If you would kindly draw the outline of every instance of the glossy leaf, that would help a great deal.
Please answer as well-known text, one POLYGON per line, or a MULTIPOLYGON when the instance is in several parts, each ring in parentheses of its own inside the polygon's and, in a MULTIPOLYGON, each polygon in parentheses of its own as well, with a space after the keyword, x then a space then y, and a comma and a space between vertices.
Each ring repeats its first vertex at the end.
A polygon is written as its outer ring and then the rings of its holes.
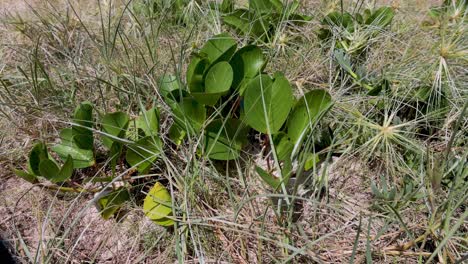
POLYGON ((37 176, 33 174, 26 171, 15 169, 13 167, 12 171, 19 177, 33 184, 37 182, 37 176))
POLYGON ((294 100, 291 87, 288 80, 282 74, 276 74, 274 81, 267 75, 259 75, 249 83, 245 91, 244 100, 245 122, 256 130, 263 133, 272 134, 276 133, 282 126, 286 120, 294 100))
POLYGON ((63 168, 59 168, 57 164, 53 161, 49 159, 42 160, 39 168, 42 176, 54 183, 61 182, 68 180, 72 176, 73 170, 73 160, 70 155, 62 167, 63 168))
POLYGON ((238 158, 240 154, 240 151, 245 141, 247 134, 247 127, 241 123, 241 121, 237 119, 226 119, 228 120, 217 119, 210 123, 205 130, 205 147, 204 151, 209 158, 217 160, 230 160, 238 158))
POLYGON ((257 166, 256 167, 256 171, 261 178, 271 187, 274 189, 276 189, 280 186, 281 182, 281 180, 273 175, 267 172, 261 168, 257 166))
POLYGON ((62 160, 66 160, 69 156, 71 156, 73 160, 73 167, 76 168, 86 168, 94 165, 95 164, 94 155, 92 150, 82 149, 81 149, 76 146, 71 146, 63 144, 60 144, 53 147, 52 146, 52 150, 58 154, 62 160))
POLYGON ((244 47, 237 51, 231 60, 230 63, 234 71, 233 82, 232 87, 236 89, 241 84, 242 80, 247 79, 251 79, 255 77, 261 73, 266 64, 266 60, 261 49, 253 45, 248 46, 244 47))
POLYGON ((144 135, 146 136, 157 135, 159 132, 159 112, 157 108, 152 108, 144 112, 137 118, 136 123, 138 129, 143 131, 144 135))
POLYGON ((29 155, 28 168, 29 172, 31 173, 40 176, 41 174, 39 170, 39 165, 42 160, 44 160, 48 159, 48 155, 46 146, 43 142, 39 142, 34 145, 29 155))
POLYGON ((148 136, 139 140, 133 144, 128 146, 126 157, 127 162, 133 167, 135 166, 139 172, 143 174, 147 172, 155 161, 162 151, 162 144, 160 140, 157 136, 148 136))
POLYGON ((161 183, 157 182, 148 193, 144 200, 143 209, 146 216, 157 224, 164 226, 171 226, 175 223, 173 220, 168 218, 172 215, 172 199, 170 194, 167 190, 161 183))
POLYGON ((174 144, 178 146, 182 144, 182 140, 183 141, 187 134, 185 130, 178 125, 179 124, 174 123, 171 127, 169 131, 169 137, 174 143, 174 144))
POLYGON ((92 115, 93 105, 89 102, 83 102, 76 108, 73 119, 72 133, 73 133, 75 143, 79 146, 79 148, 91 150, 93 149, 93 134, 92 130, 93 124, 93 119, 92 115))
POLYGON ((273 139, 277 156, 280 161, 283 161, 291 158, 291 155, 294 145, 291 141, 291 140, 287 134, 283 132, 279 132, 273 139))
POLYGON ((199 103, 194 99, 189 97, 185 97, 180 103, 170 102, 167 103, 171 106, 174 116, 174 121, 182 128, 189 129, 193 129, 193 132, 199 132, 201 129, 204 122, 206 118, 206 109, 204 105, 199 103))
POLYGON ((54 162, 48 159, 45 159, 40 162, 39 168, 41 175, 42 176, 49 180, 50 180, 58 176, 60 169, 54 162))
POLYGON ((199 102, 206 105, 212 106, 216 104, 220 97, 228 92, 231 86, 233 78, 233 71, 229 63, 224 61, 218 63, 212 67, 210 69, 206 75, 203 90, 200 92, 191 92, 192 96, 199 102))
POLYGON ((203 92, 204 88, 203 78, 206 71, 209 67, 210 63, 208 59, 206 54, 199 55, 197 54, 192 57, 189 65, 187 70, 186 79, 187 84, 190 92, 203 92))
POLYGON ((310 128, 314 126, 329 109, 332 105, 332 100, 330 94, 324 90, 319 89, 313 90, 304 95, 296 104, 293 109, 287 123, 288 134, 292 140, 295 144, 303 139, 308 132, 310 128))
POLYGON ((160 93, 165 97, 169 95, 171 93, 178 90, 182 89, 182 87, 179 81, 176 76, 172 75, 165 75, 158 79, 159 89, 160 93))
MULTIPOLYGON (((120 112, 116 112, 112 113, 108 113, 101 119, 103 132, 110 135, 114 137, 123 138, 128 127, 129 121, 129 117, 126 113, 120 112)), ((111 137, 108 137, 104 135, 102 136, 103 144, 110 149, 114 141, 111 137)))
POLYGON ((209 62, 212 65, 220 61, 227 61, 231 58, 235 51, 237 47, 237 43, 229 34, 225 33, 220 34, 216 35, 209 39, 205 44, 200 51, 201 54, 206 54, 209 62))

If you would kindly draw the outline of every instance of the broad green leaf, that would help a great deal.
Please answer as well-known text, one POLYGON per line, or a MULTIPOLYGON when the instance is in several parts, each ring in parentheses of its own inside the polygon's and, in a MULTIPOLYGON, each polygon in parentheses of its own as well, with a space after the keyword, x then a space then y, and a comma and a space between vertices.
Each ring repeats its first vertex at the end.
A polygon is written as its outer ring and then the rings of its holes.
POLYGON ((233 78, 233 70, 228 62, 223 61, 216 64, 209 70, 205 78, 205 92, 211 94, 220 93, 224 93, 228 92, 232 82, 233 78))
POLYGON ((287 134, 283 132, 279 132, 273 139, 277 156, 280 161, 283 161, 291 158, 291 155, 294 145, 291 141, 291 140, 287 134))
POLYGON ((180 103, 170 102, 167 103, 171 106, 174 116, 174 121, 182 128, 189 129, 193 129, 192 133, 195 132, 200 132, 201 129, 206 118, 206 109, 204 105, 199 103, 194 99, 189 97, 185 97, 180 103))
POLYGON ((222 33, 214 36, 207 41, 200 51, 201 54, 206 54, 209 62, 210 62, 211 66, 220 61, 227 61, 231 58, 235 51, 237 47, 237 43, 230 35, 226 33, 222 33))
POLYGON ((92 115, 93 105, 89 102, 83 102, 76 108, 73 119, 72 131, 74 138, 76 135, 76 142, 81 148, 90 150, 93 149, 93 134, 92 130, 93 124, 93 119, 92 115))
POLYGON ((93 149, 93 145, 94 139, 92 134, 75 134, 73 137, 74 144, 79 148, 82 149, 91 150, 93 149))
POLYGON ((172 219, 166 218, 172 215, 172 199, 170 194, 167 190, 161 183, 157 182, 148 193, 144 200, 143 208, 145 215, 156 223, 162 226, 171 226, 175 223, 172 219))
POLYGON ((81 149, 76 146, 72 146, 64 144, 59 144, 52 147, 52 150, 58 154, 62 160, 66 161, 69 155, 72 157, 73 161, 73 167, 77 169, 78 168, 84 168, 92 166, 95 164, 94 155, 92 150, 82 149, 81 149))
POLYGON ((42 176, 49 180, 51 180, 58 176, 60 169, 54 162, 48 159, 45 159, 40 162, 39 168, 41 175, 42 176))
POLYGON ((261 49, 254 45, 250 45, 244 47, 237 51, 231 60, 230 63, 234 71, 233 85, 231 86, 235 89, 238 88, 242 81, 247 78, 251 79, 255 77, 261 73, 266 64, 266 60, 261 49))
POLYGON ((240 154, 240 151, 245 141, 247 134, 247 128, 239 119, 226 119, 228 120, 217 119, 210 123, 205 130, 205 148, 204 150, 206 154, 210 159, 221 160, 230 160, 238 158, 240 154))
POLYGON ((304 170, 306 171, 310 171, 308 170, 313 169, 320 160, 319 155, 314 153, 307 153, 306 156, 306 160, 304 166, 304 170))
POLYGON ((145 137, 130 145, 128 147, 126 155, 126 160, 132 167, 135 166, 139 172, 143 174, 147 172, 150 168, 154 161, 155 161, 162 151, 162 144, 159 138, 155 135, 145 137))
POLYGON ((54 182, 61 182, 70 179, 73 174, 73 160, 71 156, 68 156, 57 177, 50 179, 54 182))
POLYGON ((157 135, 159 132, 159 113, 158 109, 154 107, 144 112, 137 118, 136 123, 138 129, 143 131, 145 136, 157 135))
POLYGON ((204 88, 203 77, 206 71, 209 67, 210 63, 206 56, 195 54, 192 58, 187 70, 186 79, 187 84, 190 91, 191 92, 202 92, 204 88))
POLYGON ((187 135, 186 131, 182 128, 176 123, 174 123, 171 127, 169 131, 169 138, 173 141, 175 145, 179 146, 187 135))
MULTIPOLYGON (((103 132, 111 136, 120 138, 124 138, 129 122, 129 117, 126 113, 122 112, 115 112, 113 113, 109 113, 103 116, 102 120, 101 120, 103 132)), ((108 136, 102 135, 103 143, 107 148, 111 147, 114 141, 111 137, 106 137, 108 136)))
POLYGON ((121 208, 124 203, 130 199, 130 195, 128 191, 128 190, 123 187, 122 187, 102 197, 102 198, 98 200, 98 204, 100 208, 101 217, 107 220, 108 219, 112 216, 121 208))
POLYGON ((304 95, 296 104, 293 109, 287 123, 288 134, 295 145, 304 138, 310 130, 309 129, 315 125, 328 110, 329 110, 333 103, 330 94, 324 90, 319 89, 313 90, 304 95))
POLYGON ((73 135, 72 128, 65 128, 60 131, 59 136, 61 140, 61 144, 68 146, 73 146, 75 145, 73 141, 73 135))
POLYGON ((247 87, 244 94, 244 100, 245 122, 257 131, 268 134, 274 134, 280 129, 286 120, 294 100, 291 87, 288 80, 281 74, 276 74, 274 81, 267 75, 260 75, 251 81, 247 87))
POLYGON ((41 174, 39 169, 39 165, 42 160, 44 160, 48 159, 48 155, 46 146, 43 142, 39 142, 34 145, 29 155, 28 168, 28 169, 31 173, 39 176, 41 174))
POLYGON ((28 172, 25 171, 12 168, 12 171, 19 177, 33 184, 37 182, 37 176, 28 172))
POLYGON ((281 180, 279 178, 272 175, 261 168, 257 166, 256 167, 256 171, 261 178, 271 187, 276 190, 280 185, 281 184, 281 180))
POLYGON ((57 164, 53 161, 49 159, 42 160, 39 167, 41 175, 52 182, 56 183, 58 182, 62 182, 69 179, 72 175, 73 171, 73 160, 70 155, 62 167, 63 168, 59 168, 57 164))
POLYGON ((249 17, 250 15, 248 10, 247 10, 238 9, 228 15, 223 16, 223 22, 229 26, 233 27, 235 29, 240 32, 244 34, 248 34, 249 32, 250 22, 249 17))
POLYGON ((191 93, 194 98, 199 102, 206 105, 212 106, 216 104, 220 97, 228 92, 231 86, 233 78, 233 70, 228 62, 222 61, 210 68, 206 75, 204 84, 204 88, 201 92, 197 92, 191 93))
POLYGON ((176 76, 172 75, 163 75, 158 81, 160 93, 165 97, 167 96, 174 91, 178 91, 178 90, 182 89, 182 87, 179 81, 176 76))

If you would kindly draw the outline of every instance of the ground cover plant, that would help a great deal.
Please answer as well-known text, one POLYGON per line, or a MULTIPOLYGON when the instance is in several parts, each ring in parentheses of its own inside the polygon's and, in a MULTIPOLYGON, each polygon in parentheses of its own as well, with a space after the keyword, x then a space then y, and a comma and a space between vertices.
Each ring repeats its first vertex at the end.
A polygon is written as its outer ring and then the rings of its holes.
POLYGON ((467 90, 466 1, 280 1, 274 0, 224 1, 169 0, 85 1, 30 1, 23 5, 5 4, 0 10, 0 124, 1 130, 0 239, 17 263, 169 263, 462 263, 467 260, 467 195, 468 191, 467 148, 467 90))

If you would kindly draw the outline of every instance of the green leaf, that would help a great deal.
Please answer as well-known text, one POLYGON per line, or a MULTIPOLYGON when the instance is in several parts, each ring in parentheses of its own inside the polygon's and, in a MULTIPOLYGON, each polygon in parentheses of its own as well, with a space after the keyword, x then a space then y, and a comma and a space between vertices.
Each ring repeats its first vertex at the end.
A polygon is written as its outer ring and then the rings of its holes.
POLYGON ((172 215, 172 200, 170 194, 167 190, 161 183, 157 182, 152 188, 144 199, 143 210, 146 216, 157 224, 164 226, 172 226, 174 223, 174 220, 167 218, 172 215))
POLYGON ((266 60, 261 49, 254 45, 250 45, 244 47, 236 52, 232 59, 231 59, 230 63, 234 71, 233 82, 232 86, 234 89, 238 88, 243 79, 249 78, 250 79, 255 77, 261 73, 266 64, 266 60))
POLYGON ((294 144, 298 144, 307 134, 310 130, 309 129, 314 126, 331 107, 333 103, 330 94, 324 90, 318 89, 317 90, 313 90, 304 95, 295 105, 287 123, 288 134, 294 143, 294 144))
POLYGON ((261 178, 270 186, 274 189, 276 190, 280 185, 281 184, 281 180, 278 178, 272 175, 261 168, 257 166, 256 167, 256 171, 261 178))
POLYGON ((206 109, 204 105, 197 102, 194 98, 186 97, 179 103, 172 102, 168 102, 172 109, 174 116, 174 120, 181 128, 185 128, 185 130, 193 130, 192 133, 200 132, 201 129, 206 118, 206 109))
POLYGON ((53 182, 61 182, 70 179, 73 174, 73 160, 71 156, 68 156, 67 159, 62 167, 59 172, 58 176, 52 179, 53 182))
POLYGON ((89 102, 82 102, 76 109, 74 115, 72 129, 73 137, 78 136, 74 139, 76 144, 81 148, 91 150, 93 149, 93 134, 92 130, 93 126, 93 119, 92 115, 93 105, 89 102))
POLYGON ((40 176, 41 174, 39 169, 39 165, 42 160, 44 160, 48 159, 48 155, 46 146, 43 142, 39 142, 34 145, 34 146, 31 151, 29 156, 28 169, 31 173, 40 176))
POLYGON ((179 146, 187 135, 186 131, 182 128, 176 123, 174 123, 171 127, 169 131, 169 138, 173 141, 175 145, 179 146))
POLYGON ((128 191, 128 190, 123 187, 122 187, 104 196, 98 200, 99 209, 102 217, 103 218, 107 220, 121 209, 122 205, 123 204, 130 199, 130 195, 128 191))
POLYGON ((49 180, 51 180, 56 177, 58 176, 60 169, 53 161, 48 159, 45 159, 41 161, 39 166, 39 170, 42 176, 49 180))
POLYGON ((203 89, 201 92, 191 92, 192 96, 199 102, 206 105, 212 106, 216 104, 220 97, 228 92, 231 86, 233 78, 233 70, 228 62, 223 61, 218 63, 211 67, 206 76, 203 89))
POLYGON ((230 35, 226 33, 222 33, 214 36, 206 42, 200 51, 201 54, 206 54, 209 62, 212 65, 220 61, 227 61, 231 58, 235 51, 237 47, 237 43, 230 35))
POLYGON ((306 159, 304 167, 305 172, 306 171, 308 171, 316 166, 316 165, 320 160, 319 155, 317 154, 311 153, 307 153, 306 155, 306 159))
POLYGON ((205 148, 204 150, 206 154, 210 159, 221 160, 230 160, 238 158, 240 154, 240 151, 245 141, 247 134, 247 128, 239 119, 226 119, 228 120, 217 119, 210 123, 205 130, 205 148))
POLYGON ((188 87, 191 92, 202 92, 204 89, 203 77, 206 71, 210 67, 210 63, 205 54, 200 55, 196 54, 192 58, 187 70, 186 80, 188 87))
POLYGON ((147 172, 150 168, 154 161, 155 161, 162 151, 162 144, 159 138, 155 135, 153 136, 147 136, 128 146, 128 149, 126 155, 126 160, 132 167, 135 166, 140 173, 143 174, 147 172))
POLYGON ((178 90, 182 89, 182 87, 179 81, 176 76, 172 75, 163 75, 158 81, 160 93, 165 97, 167 96, 174 91, 178 91, 178 90))
POLYGON ((245 122, 257 131, 268 134, 274 134, 281 128, 287 118, 294 100, 291 87, 287 79, 281 74, 277 74, 275 79, 273 80, 267 75, 259 75, 250 82, 245 90, 244 99, 245 122))
MULTIPOLYGON (((116 112, 112 113, 105 114, 101 120, 102 126, 102 130, 107 134, 114 137, 123 138, 125 135, 129 122, 129 117, 126 113, 120 112, 116 112)), ((111 148, 114 141, 115 140, 110 137, 102 135, 103 143, 107 148, 111 148)))
POLYGON ((66 161, 68 158, 68 156, 71 156, 73 160, 73 167, 77 169, 78 168, 86 168, 94 165, 95 164, 94 155, 92 150, 82 149, 81 149, 76 146, 72 146, 64 144, 59 144, 53 147, 52 146, 52 150, 58 154, 62 160, 66 161))
POLYGON ((19 177, 33 184, 37 182, 37 176, 33 174, 29 173, 25 171, 12 168, 12 171, 19 177))
POLYGON ((136 123, 138 129, 143 131, 146 136, 157 135, 159 132, 159 113, 158 109, 154 107, 144 112, 137 118, 136 123))
POLYGON ((291 155, 294 145, 291 141, 291 140, 287 134, 283 132, 279 132, 273 139, 273 143, 274 143, 277 156, 280 161, 283 161, 291 158, 291 155))

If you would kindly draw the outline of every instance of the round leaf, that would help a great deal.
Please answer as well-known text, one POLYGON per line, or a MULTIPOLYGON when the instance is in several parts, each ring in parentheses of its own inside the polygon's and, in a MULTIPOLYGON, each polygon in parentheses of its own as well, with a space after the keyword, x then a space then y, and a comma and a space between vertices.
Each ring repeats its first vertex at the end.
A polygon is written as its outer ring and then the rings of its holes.
POLYGON ((260 48, 254 45, 249 45, 237 51, 231 60, 230 63, 234 71, 233 88, 237 88, 244 78, 253 78, 261 73, 266 63, 266 61, 260 48))
POLYGON ((48 159, 45 159, 41 161, 39 167, 40 175, 50 180, 54 179, 54 178, 58 177, 60 169, 59 168, 53 161, 48 159))
POLYGON ((216 35, 207 41, 200 51, 201 54, 206 54, 210 64, 213 64, 220 61, 228 61, 234 53, 237 47, 237 43, 230 35, 226 33, 221 33, 223 34, 216 35))
POLYGON ((132 167, 135 166, 140 173, 145 173, 150 168, 153 163, 157 158, 162 151, 162 144, 160 140, 157 136, 150 136, 142 138, 133 144, 128 146, 128 149, 126 155, 126 160, 132 167))
MULTIPOLYGON (((124 137, 129 121, 129 117, 126 113, 120 112, 115 112, 113 113, 109 113, 105 115, 102 119, 102 127, 104 132, 112 136, 121 138, 124 137)), ((109 137, 103 136, 103 143, 106 147, 110 148, 114 140, 109 137)))
POLYGON ((34 145, 29 155, 29 159, 28 168, 30 172, 36 175, 40 175, 39 166, 40 162, 45 159, 48 159, 48 155, 46 146, 43 142, 39 142, 34 145))
POLYGON ((247 134, 247 128, 242 124, 240 120, 234 119, 223 120, 221 119, 217 119, 210 123, 205 130, 205 151, 209 158, 217 160, 230 160, 238 158, 247 134))
POLYGON ((136 121, 137 128, 142 130, 146 136, 155 135, 159 132, 159 112, 157 108, 151 108, 140 115, 136 121))
POLYGON ((332 100, 330 94, 324 90, 318 89, 317 90, 313 90, 304 95, 295 105, 287 123, 288 130, 288 134, 293 142, 297 142, 300 141, 313 125, 317 123, 320 119, 332 105, 332 100))
POLYGON ((161 183, 157 182, 148 193, 144 200, 143 208, 145 215, 156 223, 163 226, 170 226, 174 224, 174 220, 166 218, 172 214, 172 200, 170 194, 167 190, 161 183))
POLYGON ((282 74, 277 74, 275 79, 273 80, 267 75, 260 75, 253 79, 248 85, 245 91, 244 100, 245 122, 256 130, 263 133, 272 134, 278 132, 287 118, 294 100, 291 87, 287 79, 282 74))

